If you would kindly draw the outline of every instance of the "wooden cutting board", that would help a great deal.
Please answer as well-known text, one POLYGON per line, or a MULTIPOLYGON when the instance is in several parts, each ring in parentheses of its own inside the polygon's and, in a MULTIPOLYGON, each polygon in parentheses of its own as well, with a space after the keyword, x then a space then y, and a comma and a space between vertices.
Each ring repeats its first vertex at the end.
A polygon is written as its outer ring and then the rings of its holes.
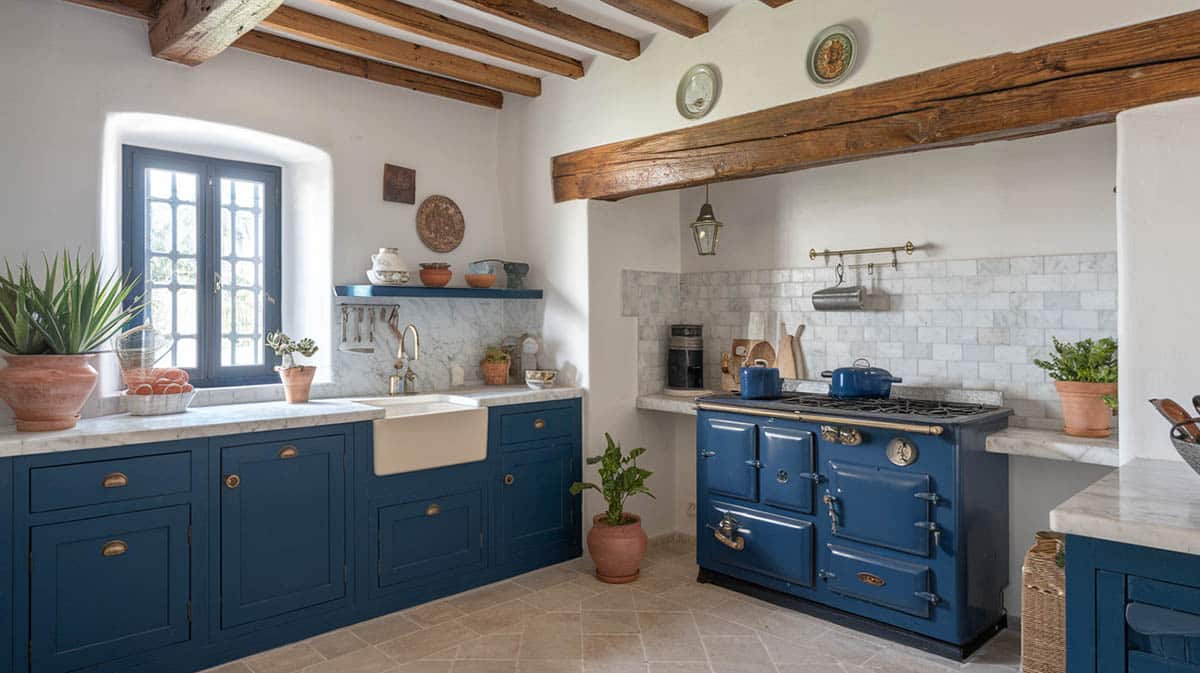
POLYGON ((775 367, 777 361, 775 348, 768 341, 755 341, 751 347, 745 366, 751 366, 760 360, 765 361, 767 367, 775 367))
POLYGON ((785 379, 794 379, 798 378, 798 373, 793 342, 793 336, 787 332, 786 326, 781 322, 780 329, 780 334, 778 348, 776 349, 777 357, 776 365, 780 372, 780 376, 785 379))

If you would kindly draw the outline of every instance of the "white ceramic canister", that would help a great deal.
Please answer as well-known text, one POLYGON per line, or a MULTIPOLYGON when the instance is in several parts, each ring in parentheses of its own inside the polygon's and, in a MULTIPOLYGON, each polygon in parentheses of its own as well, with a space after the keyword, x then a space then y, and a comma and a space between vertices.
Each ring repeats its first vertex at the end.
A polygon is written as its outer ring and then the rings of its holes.
POLYGON ((391 247, 380 247, 378 253, 371 256, 373 270, 386 272, 393 271, 405 271, 406 269, 403 261, 399 253, 399 248, 391 247))

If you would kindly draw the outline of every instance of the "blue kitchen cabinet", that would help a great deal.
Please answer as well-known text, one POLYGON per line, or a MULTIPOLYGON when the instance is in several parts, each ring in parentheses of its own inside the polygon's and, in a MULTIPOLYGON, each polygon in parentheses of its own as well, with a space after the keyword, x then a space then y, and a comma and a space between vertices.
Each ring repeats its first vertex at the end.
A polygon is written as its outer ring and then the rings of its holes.
POLYGON ((446 576, 480 571, 486 567, 486 489, 481 483, 430 496, 418 497, 391 504, 380 504, 377 509, 377 570, 379 587, 422 584, 446 576))
POLYGON ((0 459, 0 671, 14 661, 13 645, 15 636, 14 619, 14 560, 15 548, 13 530, 14 505, 13 472, 13 459, 0 459))
POLYGON ((571 438, 526 443, 521 450, 503 453, 500 460, 501 482, 498 510, 497 557, 501 564, 522 558, 550 547, 562 547, 578 536, 576 498, 569 493, 569 486, 577 476, 580 448, 578 441, 571 438))
POLYGON ((189 596, 190 545, 188 540, 189 506, 177 506, 33 527, 30 532, 32 569, 30 624, 33 660, 39 673, 62 673, 187 641, 190 633, 189 596))
POLYGON ((293 433, 251 443, 223 443, 220 447, 220 627, 226 629, 346 598, 348 585, 346 506, 345 434, 337 432, 324 435, 296 437, 293 433))
POLYGON ((1076 536, 1068 536, 1066 545, 1067 613, 1067 673, 1200 673, 1200 557, 1192 555, 1076 536))

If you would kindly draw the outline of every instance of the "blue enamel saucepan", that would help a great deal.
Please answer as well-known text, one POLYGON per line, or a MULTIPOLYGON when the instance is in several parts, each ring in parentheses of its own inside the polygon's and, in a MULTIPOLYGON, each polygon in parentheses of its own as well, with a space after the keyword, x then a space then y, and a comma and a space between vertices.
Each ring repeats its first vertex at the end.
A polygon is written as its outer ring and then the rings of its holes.
POLYGON ((892 384, 902 382, 901 378, 892 376, 890 372, 884 369, 871 366, 869 361, 861 357, 850 367, 842 367, 835 370, 822 372, 822 377, 831 378, 830 395, 839 398, 890 398, 892 384))

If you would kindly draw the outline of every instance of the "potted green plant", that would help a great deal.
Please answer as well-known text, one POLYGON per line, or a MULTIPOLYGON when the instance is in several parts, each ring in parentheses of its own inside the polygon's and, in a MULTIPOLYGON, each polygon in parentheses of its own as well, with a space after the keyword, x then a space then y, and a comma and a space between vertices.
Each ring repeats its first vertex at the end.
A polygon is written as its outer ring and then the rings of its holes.
POLYGON ((1081 437, 1103 438, 1111 435, 1111 421, 1116 402, 1118 372, 1117 343, 1114 339, 1106 338, 1095 341, 1087 339, 1073 343, 1062 343, 1056 337, 1053 341, 1054 349, 1048 360, 1035 359, 1034 364, 1046 370, 1055 383, 1062 405, 1066 434, 1081 437))
POLYGON ((136 285, 135 281, 116 274, 103 275, 94 254, 86 263, 77 255, 66 252, 51 259, 45 257, 41 280, 36 279, 27 259, 14 271, 6 260, 4 274, 0 276, 0 345, 7 367, 0 370, 0 397, 13 411, 17 430, 25 432, 60 430, 74 427, 87 400, 95 388, 98 375, 92 364, 97 350, 128 324, 143 309, 140 300, 125 304, 136 285))
POLYGON ((480 364, 482 374, 485 384, 492 385, 503 385, 508 383, 510 362, 508 354, 501 347, 488 347, 480 364))
POLYGON ((589 553, 596 566, 596 576, 602 581, 615 584, 632 582, 638 577, 640 564, 647 547, 647 536, 637 515, 624 511, 625 502, 631 495, 642 494, 655 497, 644 483, 653 473, 637 465, 637 459, 646 452, 646 448, 634 448, 625 456, 620 446, 605 432, 607 446, 603 454, 585 459, 588 465, 599 465, 600 485, 588 482, 574 482, 569 491, 575 496, 589 489, 599 491, 607 504, 607 512, 593 516, 593 526, 586 537, 589 553))
POLYGON ((310 338, 304 338, 296 341, 281 331, 266 334, 266 343, 281 359, 281 365, 274 368, 279 374, 284 387, 286 402, 294 404, 307 403, 310 398, 312 383, 317 367, 308 365, 298 365, 295 360, 295 354, 299 353, 305 357, 312 357, 319 349, 314 340, 310 338))

